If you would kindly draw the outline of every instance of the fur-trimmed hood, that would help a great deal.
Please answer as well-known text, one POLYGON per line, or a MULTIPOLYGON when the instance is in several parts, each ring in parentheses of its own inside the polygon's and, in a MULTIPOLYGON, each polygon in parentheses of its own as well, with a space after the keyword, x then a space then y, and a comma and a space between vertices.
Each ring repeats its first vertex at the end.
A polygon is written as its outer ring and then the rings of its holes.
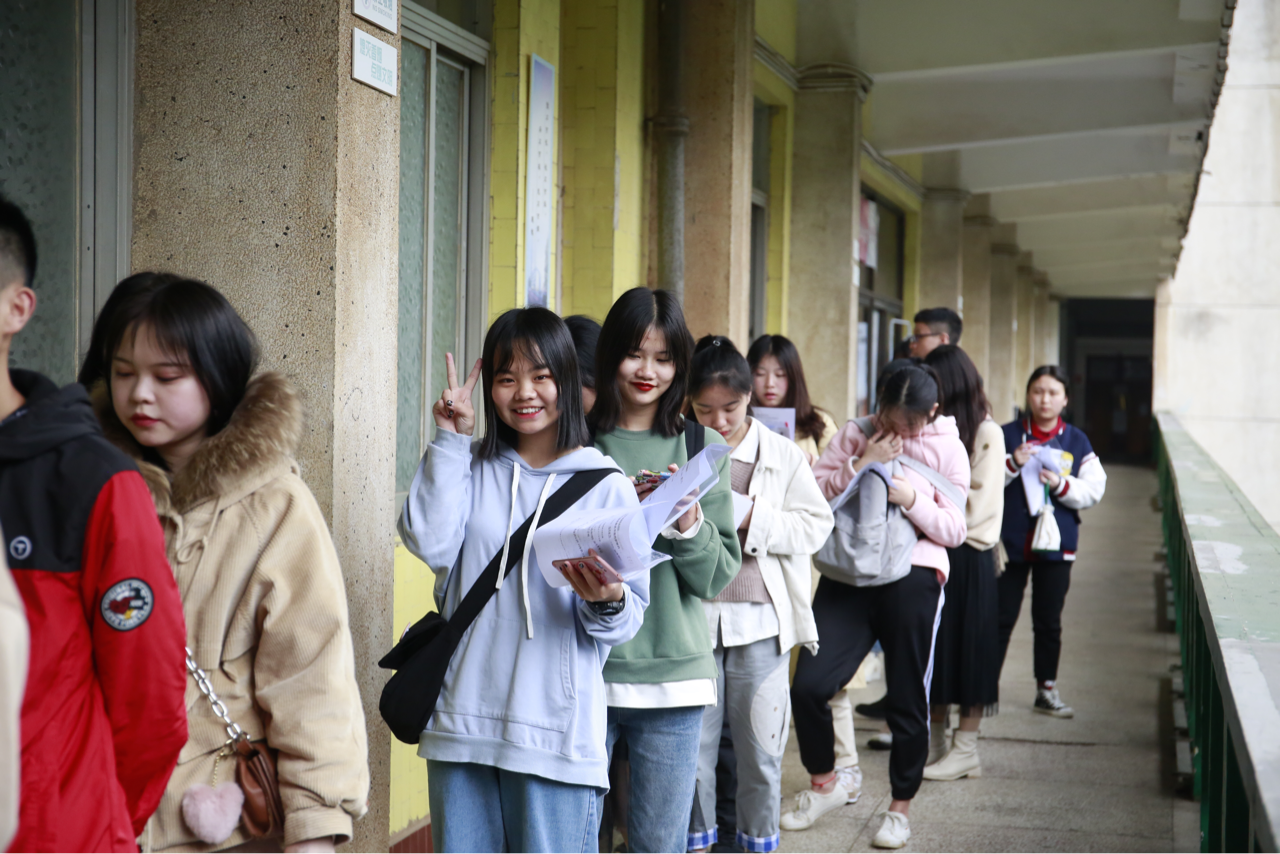
POLYGON ((143 448, 116 415, 106 381, 96 383, 91 393, 94 409, 107 438, 136 461, 156 501, 157 510, 163 515, 169 512, 183 513, 205 500, 216 497, 226 504, 252 491, 279 470, 290 466, 302 433, 303 406, 292 383, 279 373, 264 372, 253 378, 225 428, 201 444, 186 466, 175 475, 147 460, 143 448))

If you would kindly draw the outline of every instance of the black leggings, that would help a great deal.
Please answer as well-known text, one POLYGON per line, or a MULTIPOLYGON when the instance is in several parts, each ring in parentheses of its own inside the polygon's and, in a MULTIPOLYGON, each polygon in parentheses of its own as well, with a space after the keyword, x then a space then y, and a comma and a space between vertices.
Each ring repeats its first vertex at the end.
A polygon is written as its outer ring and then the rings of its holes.
POLYGON ((1070 583, 1071 561, 1035 561, 1030 562, 1009 562, 998 580, 999 663, 1002 670, 1010 637, 1019 616, 1027 580, 1030 575, 1032 588, 1031 613, 1034 638, 1034 674, 1038 682, 1056 681, 1061 649, 1061 617, 1070 583))
POLYGON ((855 587, 822 577, 812 605, 820 640, 820 650, 816 657, 802 648, 791 690, 794 720, 802 761, 811 775, 826 774, 835 768, 834 734, 829 700, 847 684, 878 639, 884 649, 887 690, 886 719, 893 736, 890 764, 890 779, 893 799, 910 800, 918 792, 929 749, 929 713, 928 684, 942 587, 935 569, 913 565, 909 575, 883 586, 855 587))

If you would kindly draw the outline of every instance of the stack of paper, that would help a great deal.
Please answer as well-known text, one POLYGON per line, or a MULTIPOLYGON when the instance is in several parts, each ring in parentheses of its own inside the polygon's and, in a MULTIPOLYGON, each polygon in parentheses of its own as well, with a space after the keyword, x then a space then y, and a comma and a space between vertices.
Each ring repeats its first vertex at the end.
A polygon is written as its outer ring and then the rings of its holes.
POLYGON ((751 416, 760 422, 762 426, 791 440, 795 441, 795 428, 796 416, 794 408, 772 407, 752 407, 751 416))
POLYGON ((638 507, 609 510, 570 510, 535 531, 533 537, 535 560, 545 579, 554 587, 570 586, 568 582, 554 565, 555 561, 585 557, 593 548, 625 579, 646 571, 670 557, 652 549, 652 544, 661 533, 719 481, 717 462, 732 450, 727 444, 714 444, 708 446, 651 493, 638 507))
POLYGON ((1030 513, 1033 518, 1039 515, 1045 501, 1045 485, 1040 480, 1040 471, 1045 468, 1060 475, 1062 468, 1062 450, 1041 446, 1021 469, 1021 479, 1030 513))

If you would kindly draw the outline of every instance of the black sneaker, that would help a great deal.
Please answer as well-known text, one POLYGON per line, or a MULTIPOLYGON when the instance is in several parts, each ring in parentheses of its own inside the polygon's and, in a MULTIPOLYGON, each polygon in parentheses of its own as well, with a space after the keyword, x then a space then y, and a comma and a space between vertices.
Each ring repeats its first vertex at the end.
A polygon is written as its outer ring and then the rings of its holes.
POLYGON ((1035 712, 1061 718, 1073 718, 1074 710, 1060 699, 1058 689, 1054 688, 1037 688, 1037 695, 1033 707, 1035 712))
POLYGON ((872 703, 860 704, 856 704, 854 708, 855 712, 864 717, 873 719, 884 720, 885 716, 886 697, 872 703))

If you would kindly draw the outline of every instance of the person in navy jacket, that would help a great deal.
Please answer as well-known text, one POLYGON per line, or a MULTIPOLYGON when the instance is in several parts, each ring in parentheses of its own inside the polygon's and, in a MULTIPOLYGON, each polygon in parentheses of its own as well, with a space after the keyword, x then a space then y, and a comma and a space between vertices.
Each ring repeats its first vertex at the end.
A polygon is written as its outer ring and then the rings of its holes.
POLYGON ((1060 418, 1068 400, 1068 380, 1058 366, 1041 366, 1033 372, 1027 386, 1027 405, 1023 417, 1002 427, 1006 445, 1004 511, 1001 538, 1009 559, 1005 572, 998 578, 1000 657, 1001 669, 1012 632, 1017 621, 1029 576, 1032 584, 1032 613, 1034 640, 1034 671, 1038 689, 1033 710, 1056 717, 1071 718, 1074 710, 1060 699, 1056 681, 1061 648, 1061 616, 1070 581, 1070 567, 1076 556, 1080 523, 1079 511, 1099 503, 1106 489, 1106 474, 1085 433, 1060 418), (1020 471, 1041 447, 1061 451, 1061 470, 1041 469, 1039 480, 1047 489, 1061 537, 1059 552, 1032 552, 1036 519, 1030 513, 1020 471))

